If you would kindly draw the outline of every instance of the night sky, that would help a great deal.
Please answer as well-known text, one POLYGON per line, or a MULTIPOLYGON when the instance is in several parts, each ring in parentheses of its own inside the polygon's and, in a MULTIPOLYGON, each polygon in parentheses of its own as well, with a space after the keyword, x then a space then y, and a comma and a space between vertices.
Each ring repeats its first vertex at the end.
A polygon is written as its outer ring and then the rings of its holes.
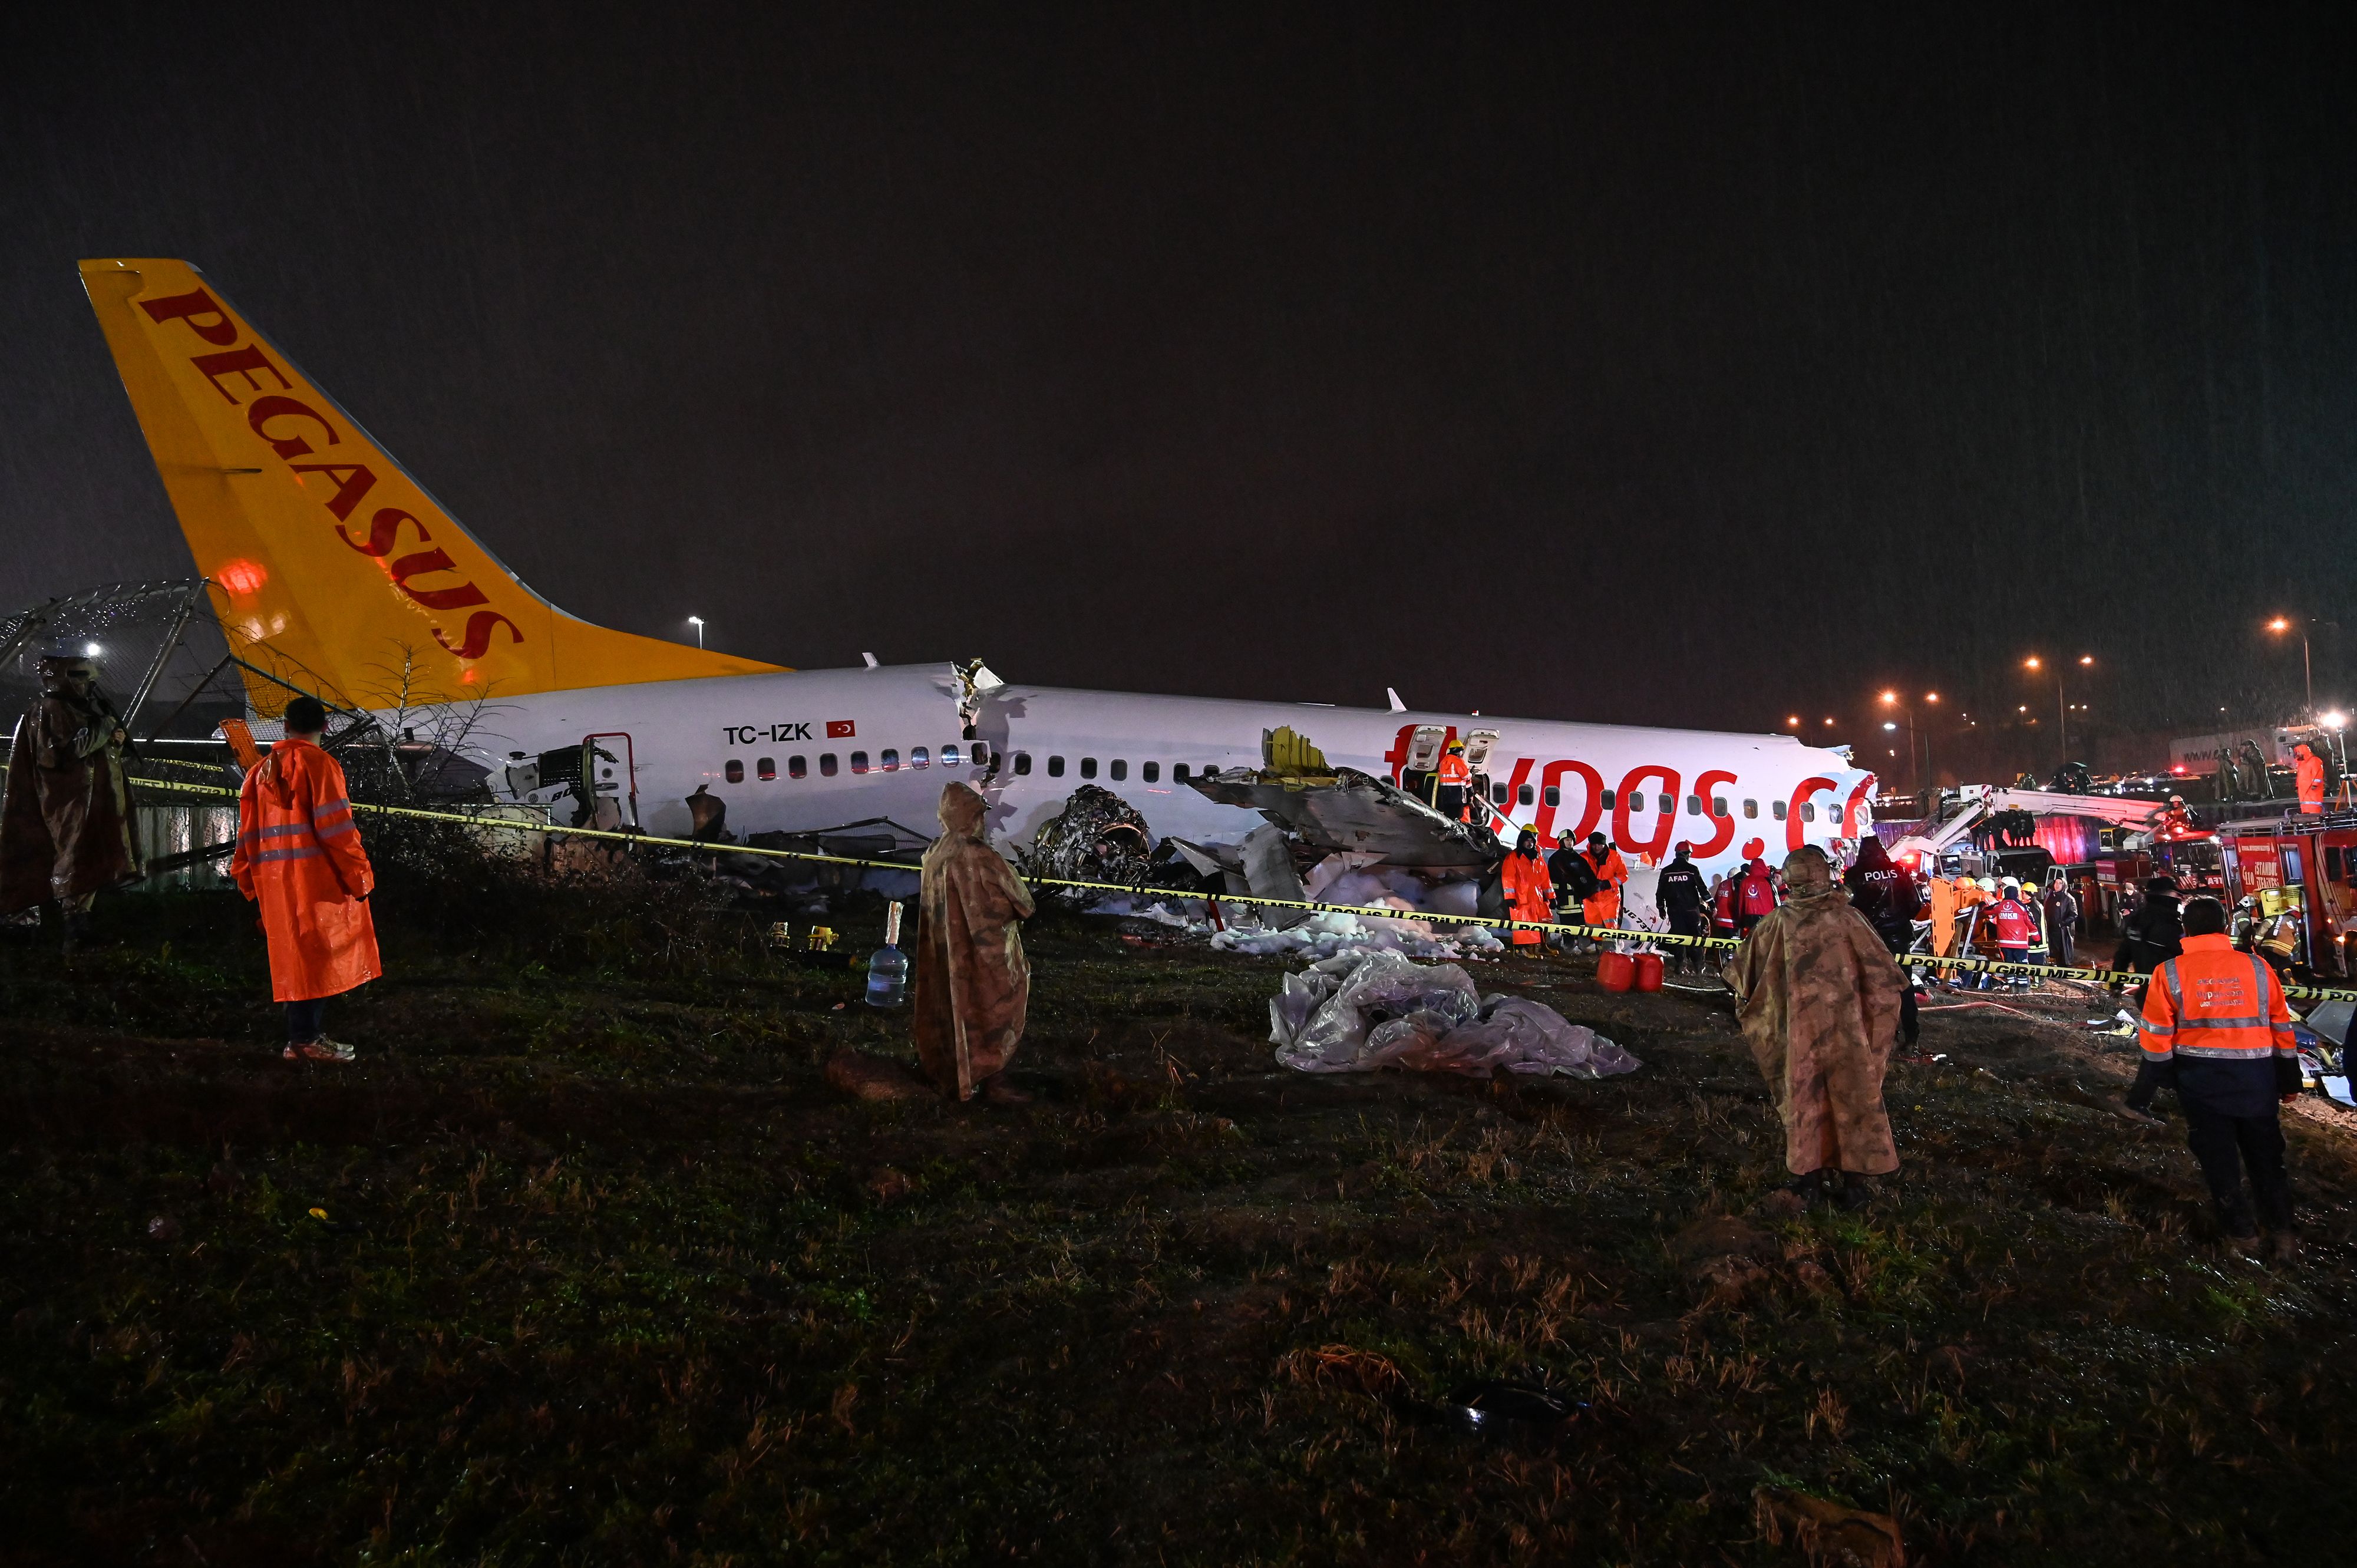
MULTIPOLYGON (((1850 735, 1885 682, 1932 685, 1987 713, 2054 699, 2018 670, 2025 653, 2099 656, 2091 695, 2115 725, 2159 727, 2296 703, 2299 660, 2255 629, 2278 610, 2337 619, 2350 598, 2357 466, 2357 39, 2332 10, 1943 14, 1934 22, 1618 6, 1543 29, 1454 6, 1410 20, 1341 6, 1232 18, 848 6, 829 19, 521 6, 393 12, 94 7, 0 25, 0 607, 105 580, 185 575, 192 569, 74 271, 83 255, 189 258, 532 585, 586 618, 682 639, 698 613, 716 647, 804 667, 982 655, 1016 681, 1380 704, 1386 683, 1419 707, 1755 729, 1836 714, 1850 735)), ((2337 630, 2319 628, 2319 696, 2344 693, 2337 630)))

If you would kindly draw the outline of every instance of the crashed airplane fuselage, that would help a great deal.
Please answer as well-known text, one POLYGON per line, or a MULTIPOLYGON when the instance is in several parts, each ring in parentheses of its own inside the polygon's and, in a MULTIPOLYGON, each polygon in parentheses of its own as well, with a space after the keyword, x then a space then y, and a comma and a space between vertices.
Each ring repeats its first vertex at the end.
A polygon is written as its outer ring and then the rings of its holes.
MULTIPOLYGON (((192 266, 172 260, 108 259, 82 263, 85 285, 174 508, 236 651, 347 707, 385 713, 398 683, 406 702, 490 697, 468 716, 463 753, 486 768, 495 794, 553 806, 563 822, 630 822, 666 836, 688 832, 687 797, 700 787, 726 801, 732 832, 807 832, 882 818, 927 825, 945 778, 983 789, 1002 841, 1021 843, 1085 781, 1124 796, 1158 835, 1233 843, 1262 823, 1259 810, 1208 799, 1189 786, 1205 772, 1259 766, 1264 731, 1299 724, 1336 766, 1394 780, 1439 737, 1494 730, 1482 825, 1510 842, 1516 828, 1607 833, 1627 853, 1663 856, 1684 840, 1707 867, 1867 832, 1872 777, 1789 736, 1738 735, 1001 685, 976 663, 796 671, 596 626, 565 614, 529 588, 192 266)), ((285 689, 248 674, 257 709, 274 713, 285 689)))

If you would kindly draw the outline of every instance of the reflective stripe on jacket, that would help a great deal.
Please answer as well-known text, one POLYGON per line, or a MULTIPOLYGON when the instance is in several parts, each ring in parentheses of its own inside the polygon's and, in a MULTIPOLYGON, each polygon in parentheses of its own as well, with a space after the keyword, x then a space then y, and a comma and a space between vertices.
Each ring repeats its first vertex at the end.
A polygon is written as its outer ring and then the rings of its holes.
POLYGON ((2297 1057, 2288 1008, 2279 982, 2264 959, 2234 950, 2223 933, 2185 937, 2183 953, 2162 963, 2148 984, 2139 1038, 2146 1059, 2198 1058, 2229 1061, 2265 1061, 2273 1057, 2297 1057))
POLYGON ((241 793, 239 834, 230 870, 242 893, 258 904, 269 948, 274 999, 284 1002, 337 995, 382 973, 367 894, 373 889, 373 875, 352 816, 343 771, 335 759, 309 740, 288 736, 246 775, 241 793))

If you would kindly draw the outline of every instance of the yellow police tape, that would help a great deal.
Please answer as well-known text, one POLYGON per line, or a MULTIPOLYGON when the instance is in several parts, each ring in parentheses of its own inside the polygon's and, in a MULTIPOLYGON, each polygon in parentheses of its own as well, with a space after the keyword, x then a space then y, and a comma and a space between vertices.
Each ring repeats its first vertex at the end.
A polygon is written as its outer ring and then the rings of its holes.
MULTIPOLYGON (((1507 920, 1495 918, 1269 897, 1245 894, 1192 892, 1144 886, 1027 875, 1025 881, 1035 885, 1094 890, 1146 898, 1219 902, 1394 919, 1406 918, 1483 926, 1497 930, 1529 930, 1660 946, 1734 950, 1738 939, 1689 936, 1571 923, 1507 920)), ((481 829, 613 841, 630 844, 899 871, 917 869, 906 863, 662 837, 640 832, 566 827, 419 808, 354 802, 354 811, 451 822, 481 829)), ((1999 977, 2059 978, 2110 985, 2141 985, 2149 976, 2137 972, 2021 963, 1966 956, 1942 957, 1910 952, 1899 957, 1903 966, 1977 971, 1999 977)), ((129 781, 143 789, 235 799, 238 792, 223 788, 135 778, 129 781)), ((2285 984, 2286 997, 2303 1001, 2357 1000, 2357 991, 2285 984)))

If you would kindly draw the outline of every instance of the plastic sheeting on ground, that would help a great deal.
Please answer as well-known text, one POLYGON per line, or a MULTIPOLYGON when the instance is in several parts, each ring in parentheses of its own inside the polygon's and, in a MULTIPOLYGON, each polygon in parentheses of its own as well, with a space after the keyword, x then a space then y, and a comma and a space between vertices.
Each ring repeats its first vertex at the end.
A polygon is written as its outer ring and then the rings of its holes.
POLYGON ((1394 952, 1338 955, 1286 978, 1269 1007, 1278 1062, 1306 1072, 1356 1072, 1392 1067, 1491 1078, 1497 1070, 1533 1075, 1554 1073, 1593 1079, 1631 1070, 1642 1064, 1615 1043, 1567 1020, 1543 1004, 1507 995, 1480 996, 1464 970, 1454 964, 1419 965, 1394 952))
POLYGON ((1262 924, 1247 905, 1222 903, 1232 920, 1222 928, 1173 908, 1171 900, 1117 896, 1099 900, 1091 909, 1093 913, 1149 920, 1208 939, 1214 949, 1265 956, 1298 956, 1320 961, 1376 951, 1398 952, 1419 958, 1453 958, 1502 952, 1505 945, 1490 927, 1441 924, 1415 918, 1410 910, 1398 918, 1318 911, 1283 930, 1262 924))

